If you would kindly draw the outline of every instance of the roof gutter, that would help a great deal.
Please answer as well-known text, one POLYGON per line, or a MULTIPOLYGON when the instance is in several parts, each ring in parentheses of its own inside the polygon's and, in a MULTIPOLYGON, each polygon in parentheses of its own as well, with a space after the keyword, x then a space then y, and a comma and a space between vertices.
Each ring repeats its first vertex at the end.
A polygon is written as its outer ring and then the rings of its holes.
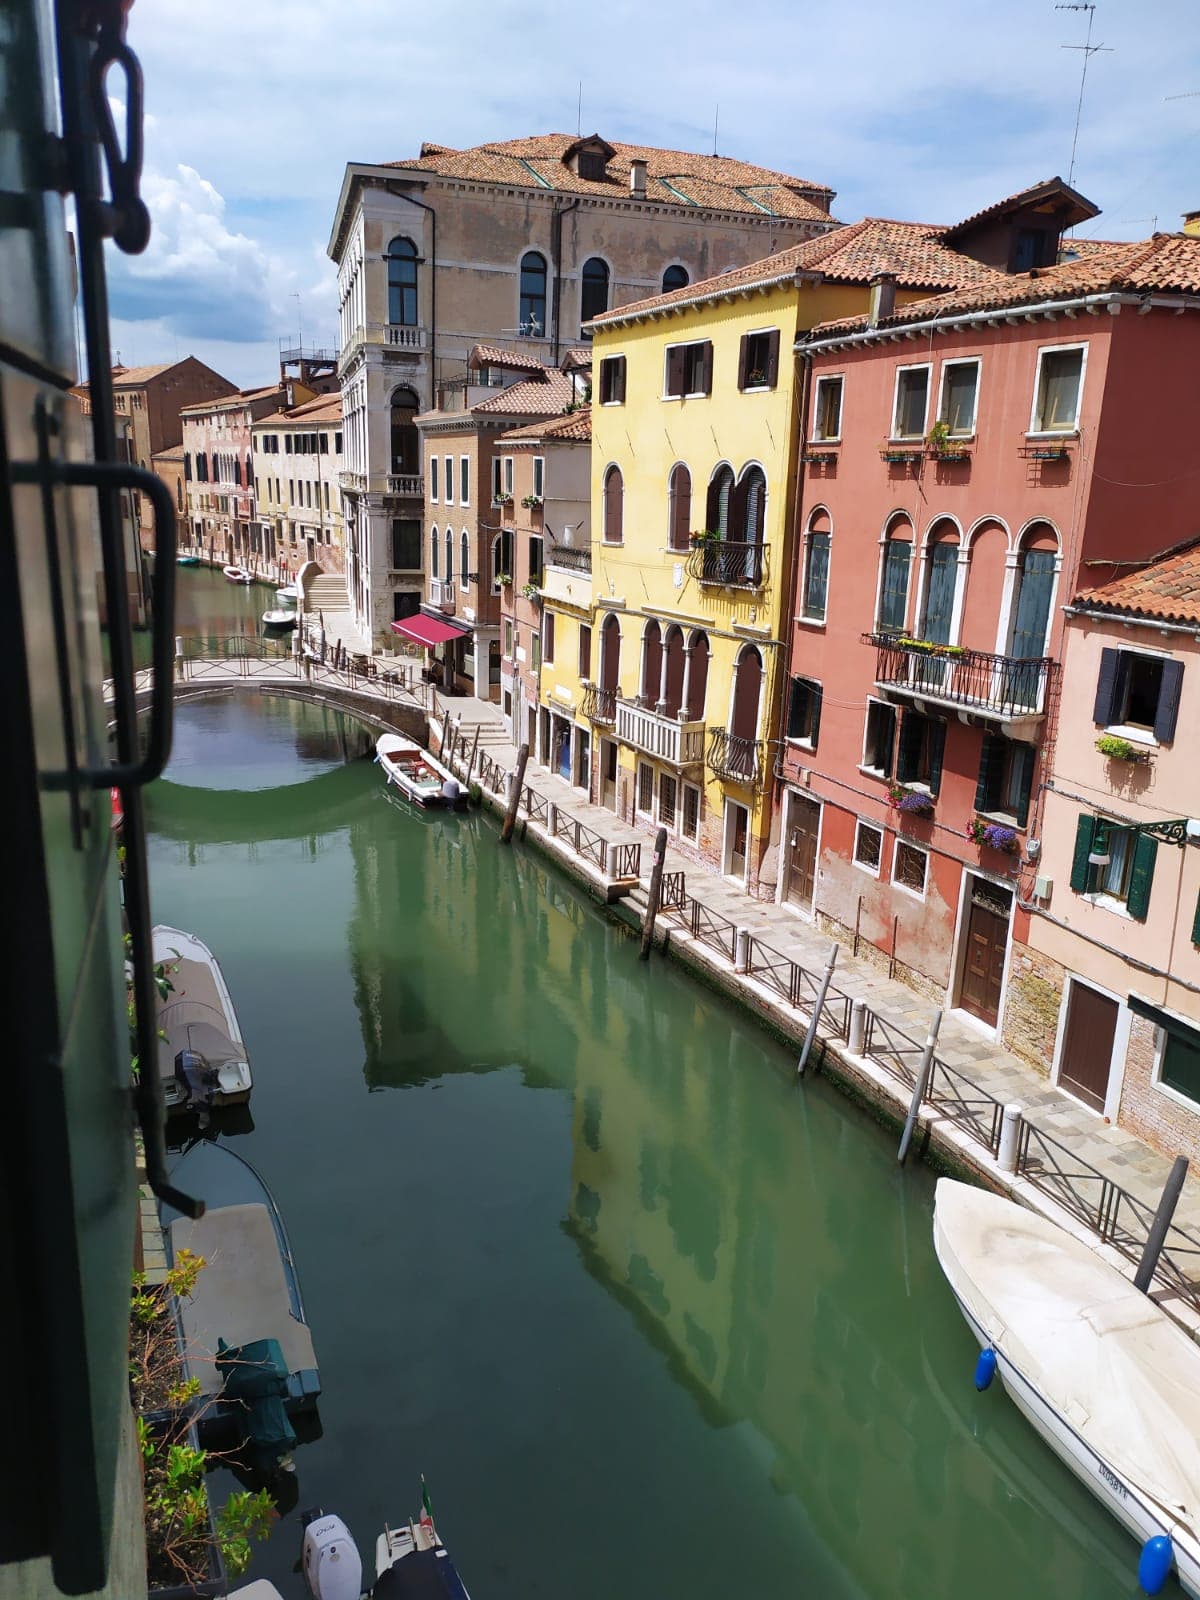
MULTIPOLYGON (((1001 308, 996 307, 886 326, 880 325, 802 343, 798 339, 796 348, 812 351, 870 342, 998 320, 1023 320, 1040 315, 1098 308, 1105 305, 1143 305, 1147 297, 1126 292, 1110 291, 1062 300, 1050 300, 1001 308)), ((1161 303, 1176 305, 1174 300, 1161 303)), ((1200 307, 1200 299, 1193 302, 1200 307)))
POLYGON ((1075 604, 1062 607, 1065 616, 1109 621, 1126 625, 1138 625, 1164 633, 1182 634, 1194 639, 1200 639, 1200 623, 1184 624, 1142 616, 1125 611, 1112 611, 1086 605, 1075 604))
MULTIPOLYGON (((796 267, 785 272, 742 284, 701 292, 661 305, 611 313, 583 325, 586 331, 594 333, 675 311, 715 302, 745 293, 777 287, 795 282, 798 275, 796 267)), ((815 274, 803 271, 804 281, 811 281, 815 274)))

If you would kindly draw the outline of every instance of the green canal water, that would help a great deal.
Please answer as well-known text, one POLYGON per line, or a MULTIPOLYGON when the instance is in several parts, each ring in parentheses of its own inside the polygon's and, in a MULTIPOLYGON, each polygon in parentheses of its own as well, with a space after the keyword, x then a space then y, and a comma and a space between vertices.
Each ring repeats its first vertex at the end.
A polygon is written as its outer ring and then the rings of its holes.
POLYGON ((369 1565, 379 1529, 414 1512, 424 1472, 440 1527, 475 1600, 850 1597, 1107 1600, 1134 1595, 1136 1549, 1034 1436, 1001 1391, 974 1393, 974 1347, 939 1273, 930 1242, 933 1177, 919 1165, 898 1171, 894 1140, 819 1079, 795 1086, 792 1055, 662 959, 639 964, 636 944, 535 854, 498 847, 496 828, 479 814, 423 819, 390 801, 370 761, 345 762, 339 718, 290 701, 231 696, 179 708, 174 760, 149 797, 154 918, 197 932, 222 961, 254 1063, 253 1130, 229 1139, 271 1185, 290 1230, 323 1379, 321 1438, 297 1450, 299 1495, 250 1569, 298 1597, 299 1510, 318 1503, 345 1516, 369 1565))

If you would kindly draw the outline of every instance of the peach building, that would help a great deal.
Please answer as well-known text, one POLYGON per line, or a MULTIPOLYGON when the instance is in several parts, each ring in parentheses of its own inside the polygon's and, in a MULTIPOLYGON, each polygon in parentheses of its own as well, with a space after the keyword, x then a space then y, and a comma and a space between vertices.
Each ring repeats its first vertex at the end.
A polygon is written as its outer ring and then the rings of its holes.
POLYGON ((1045 806, 1045 756, 1059 712, 1064 600, 1100 569, 1107 575, 1194 532, 1194 512, 1177 481, 1200 418, 1193 376, 1200 349, 1200 241, 1171 234, 1058 259, 1061 229, 1095 210, 1056 179, 943 232, 942 239, 995 265, 993 276, 976 286, 890 309, 885 279, 870 314, 822 326, 796 345, 807 372, 788 706, 778 798, 778 897, 942 1003, 961 1010, 986 1032, 1050 1066, 1028 1023, 1044 997, 1038 982, 1008 961, 1011 944, 1026 945, 1045 806))
POLYGON ((1167 1154, 1200 1155, 1200 819, 1194 741, 1185 736, 1200 724, 1200 539, 1078 595, 1068 609, 1063 642, 1063 697, 1045 797, 1027 941, 1014 945, 1014 968, 1039 1001, 1027 1024, 1059 1087, 1110 1121, 1118 1122, 1167 1154))

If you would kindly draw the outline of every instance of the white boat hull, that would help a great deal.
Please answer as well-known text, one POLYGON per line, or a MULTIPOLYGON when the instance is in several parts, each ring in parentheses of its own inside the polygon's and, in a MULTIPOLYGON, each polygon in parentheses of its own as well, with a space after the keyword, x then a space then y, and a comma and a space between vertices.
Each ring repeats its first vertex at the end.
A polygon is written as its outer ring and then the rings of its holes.
POLYGON ((1195 1600, 1200 1600, 1200 1554, 1189 1529, 1182 1527, 1165 1510, 1147 1498, 1090 1448, 1066 1419, 1060 1415, 989 1338, 950 1283, 958 1308, 982 1349, 992 1349, 996 1357, 996 1373, 1015 1406, 1061 1460, 1140 1545, 1152 1537, 1165 1534, 1171 1539, 1175 1557, 1175 1569, 1182 1589, 1195 1600))

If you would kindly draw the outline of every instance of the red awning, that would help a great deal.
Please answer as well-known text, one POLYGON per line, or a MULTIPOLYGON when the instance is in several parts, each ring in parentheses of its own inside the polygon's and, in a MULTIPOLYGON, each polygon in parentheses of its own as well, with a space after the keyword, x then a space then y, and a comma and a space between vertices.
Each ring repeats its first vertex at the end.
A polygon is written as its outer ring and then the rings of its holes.
POLYGON ((401 621, 394 621, 391 625, 392 631, 411 639, 428 648, 461 637, 463 631, 433 617, 425 614, 416 614, 401 621))

